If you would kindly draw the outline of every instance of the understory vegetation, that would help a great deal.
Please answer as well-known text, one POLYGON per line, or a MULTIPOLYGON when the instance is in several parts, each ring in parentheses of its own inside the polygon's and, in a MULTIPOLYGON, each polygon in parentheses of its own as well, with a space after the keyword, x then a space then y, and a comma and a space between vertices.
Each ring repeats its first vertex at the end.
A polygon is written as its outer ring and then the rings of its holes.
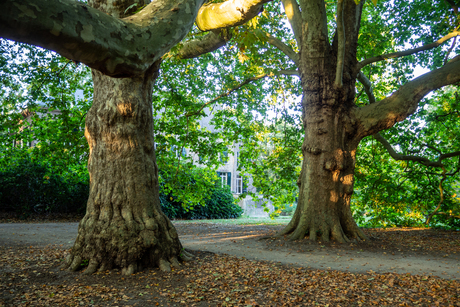
MULTIPOLYGON (((0 210, 4 212, 15 212, 23 218, 28 218, 31 214, 42 213, 74 213, 83 214, 86 210, 86 204, 89 193, 89 176, 86 168, 79 166, 74 167, 70 166, 66 169, 62 167, 56 167, 45 161, 39 161, 23 158, 19 160, 13 160, 0 166, 0 210)), ((203 202, 197 204, 193 207, 180 202, 174 190, 166 192, 162 188, 159 193, 163 212, 171 219, 221 219, 236 218, 242 215, 242 210, 236 203, 235 199, 227 186, 223 187, 216 182, 207 192, 209 196, 203 202)), ((196 182, 191 178, 186 184, 193 189, 196 182)), ((163 178, 167 175, 163 172, 163 178)))

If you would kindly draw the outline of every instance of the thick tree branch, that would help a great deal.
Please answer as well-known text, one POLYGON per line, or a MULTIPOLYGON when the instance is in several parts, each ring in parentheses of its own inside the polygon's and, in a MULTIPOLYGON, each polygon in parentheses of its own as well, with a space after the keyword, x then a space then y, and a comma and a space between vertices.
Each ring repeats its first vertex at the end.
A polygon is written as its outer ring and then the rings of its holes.
POLYGON ((329 47, 329 43, 327 23, 327 15, 324 0, 300 0, 300 6, 302 11, 302 15, 303 21, 308 24, 308 31, 303 31, 307 33, 302 38, 302 47, 315 50, 318 48, 321 50, 327 50, 329 47), (318 46, 319 43, 323 46, 318 46))
POLYGON ((176 54, 178 58, 184 59, 197 57, 201 55, 218 49, 224 46, 231 37, 229 28, 243 24, 258 15, 263 9, 263 4, 273 0, 230 0, 220 3, 214 3, 200 7, 196 21, 198 28, 203 31, 212 31, 212 32, 200 38, 191 40, 184 43, 182 47, 176 54))
POLYGON ((184 42, 182 46, 179 50, 176 55, 177 58, 182 59, 195 58, 199 56, 216 50, 226 45, 226 44, 230 39, 231 37, 226 29, 220 29, 222 30, 213 31, 201 37, 184 42))
POLYGON ((422 98, 430 92, 444 86, 460 82, 460 56, 457 56, 444 66, 423 75, 413 80, 402 86, 398 90, 388 97, 378 102, 362 107, 353 109, 354 115, 360 126, 357 133, 356 137, 360 139, 366 136, 374 134, 382 130, 392 127, 395 123, 403 120, 417 109, 418 103, 422 98))
POLYGON ((360 71, 358 74, 357 78, 359 82, 363 85, 364 91, 365 91, 367 95, 369 100, 369 104, 372 104, 376 102, 376 99, 373 93, 372 86, 372 84, 368 78, 360 71))
POLYGON ((285 13, 293 31, 295 38, 297 42, 297 46, 301 46, 302 28, 302 21, 301 14, 298 3, 294 0, 282 0, 283 8, 284 6, 285 13))
POLYGON ((199 10, 198 15, 196 19, 196 23, 199 29, 203 31, 215 30, 218 29, 241 25, 258 15, 263 9, 263 4, 272 0, 229 0, 224 2, 205 5, 199 10))
POLYGON ((0 15, 0 36, 6 38, 39 46, 53 50, 68 58, 85 64, 108 75, 116 77, 126 77, 142 74, 188 33, 204 0, 157 0, 151 3, 138 13, 132 16, 122 19, 112 17, 77 1, 67 0, 29 0, 25 2, 19 2, 15 0, 2 0, 0 15))
POLYGON ((342 81, 343 75, 344 62, 345 52, 345 40, 344 17, 344 7, 343 0, 338 0, 337 9, 337 26, 338 44, 337 61, 336 68, 335 87, 342 87, 343 83, 342 81))
POLYGON ((299 66, 299 56, 294 50, 277 38, 268 33, 266 33, 267 38, 267 42, 281 51, 285 54, 294 62, 297 67, 299 66))
POLYGON ((408 155, 403 155, 396 152, 391 145, 379 132, 373 135, 374 139, 375 139, 381 143, 393 159, 397 160, 410 161, 418 162, 426 166, 431 167, 445 167, 442 163, 443 160, 449 158, 453 157, 460 156, 460 151, 453 152, 445 154, 440 154, 436 161, 432 161, 427 158, 418 156, 408 155))
POLYGON ((437 47, 452 38, 460 35, 460 31, 455 31, 450 33, 437 41, 420 47, 404 51, 386 54, 366 59, 358 63, 357 67, 357 71, 361 70, 365 66, 372 63, 384 60, 393 58, 397 58, 413 54, 423 51, 432 49, 437 47))

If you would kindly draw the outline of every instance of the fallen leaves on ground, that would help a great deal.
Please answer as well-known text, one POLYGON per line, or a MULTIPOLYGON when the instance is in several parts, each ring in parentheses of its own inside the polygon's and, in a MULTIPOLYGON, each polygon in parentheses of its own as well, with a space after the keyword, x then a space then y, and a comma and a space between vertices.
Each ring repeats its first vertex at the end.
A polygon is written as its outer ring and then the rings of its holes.
POLYGON ((363 229, 364 233, 368 236, 369 240, 362 242, 351 242, 347 244, 340 244, 336 242, 312 242, 307 239, 288 242, 284 237, 278 238, 273 237, 285 227, 283 226, 269 225, 229 225, 205 223, 198 222, 194 223, 174 223, 180 236, 187 235, 206 237, 212 240, 218 240, 227 237, 236 238, 235 243, 246 243, 250 245, 258 244, 257 241, 262 237, 271 237, 266 239, 264 244, 266 249, 270 250, 287 251, 285 252, 293 251, 301 253, 311 252, 315 250, 328 250, 332 252, 335 250, 348 251, 401 254, 408 255, 430 255, 438 257, 446 257, 453 256, 458 257, 460 254, 460 231, 423 228, 384 228, 363 229))
POLYGON ((405 249, 409 252, 411 251, 415 252, 419 251, 426 252, 441 252, 444 254, 460 254, 460 232, 452 230, 443 230, 420 228, 408 227, 406 228, 367 229, 364 229, 364 232, 383 248, 387 246, 393 246, 400 249, 405 249))
POLYGON ((148 270, 129 276, 122 276, 118 271, 109 271, 88 276, 58 269, 67 251, 58 246, 50 246, 43 248, 16 246, 10 248, 0 247, 0 306, 302 306, 460 306, 460 282, 420 275, 378 274, 371 272, 364 274, 357 274, 328 270, 312 270, 304 268, 282 265, 278 263, 253 261, 230 256, 205 253, 198 253, 195 261, 184 263, 181 269, 168 273, 163 273, 156 269, 148 270))

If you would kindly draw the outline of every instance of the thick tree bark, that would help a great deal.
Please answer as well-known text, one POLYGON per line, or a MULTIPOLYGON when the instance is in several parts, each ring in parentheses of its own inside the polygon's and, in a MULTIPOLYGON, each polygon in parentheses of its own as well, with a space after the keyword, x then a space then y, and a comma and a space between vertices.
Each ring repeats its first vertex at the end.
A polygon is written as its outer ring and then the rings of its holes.
POLYGON ((350 104, 347 100, 347 91, 334 87, 335 67, 329 66, 329 78, 322 78, 322 84, 326 84, 322 91, 324 95, 319 95, 313 91, 304 91, 303 103, 304 107, 304 116, 305 138, 302 146, 303 158, 302 170, 298 181, 299 189, 299 196, 297 208, 292 220, 280 235, 289 234, 289 239, 294 240, 302 239, 308 234, 310 240, 315 240, 319 237, 323 241, 335 240, 339 242, 348 242, 351 237, 365 241, 366 237, 356 224, 351 214, 350 202, 353 191, 356 149, 359 142, 354 138, 355 130, 348 108, 350 104))
POLYGON ((86 214, 80 223, 77 238, 67 263, 72 270, 77 270, 88 260, 87 273, 117 267, 122 269, 124 274, 131 274, 143 267, 159 266, 163 270, 169 270, 169 264, 178 265, 177 259, 180 255, 182 248, 175 228, 160 209, 158 175, 154 147, 152 105, 152 87, 159 68, 157 63, 144 76, 135 78, 111 78, 93 70, 94 93, 93 104, 87 115, 85 135, 90 146, 90 155, 88 165, 90 176, 90 193, 86 214))
POLYGON ((20 2, 13 0, 2 0, 0 6, 0 37, 11 39, 43 47, 55 51, 68 58, 82 63, 107 75, 118 77, 127 77, 141 75, 175 45, 183 39, 190 30, 204 0, 157 0, 149 4, 137 14, 121 19, 125 11, 134 1, 128 0, 109 1, 105 0, 97 0, 89 1, 90 6, 78 1, 68 0, 33 0, 20 2))
POLYGON ((307 16, 308 27, 304 24, 301 45, 299 68, 303 93, 302 105, 305 136, 302 147, 303 157, 302 170, 298 181, 299 191, 298 205, 292 220, 280 234, 287 235, 292 240, 303 239, 307 234, 312 241, 319 237, 324 241, 335 240, 339 242, 347 242, 351 238, 366 239, 366 237, 356 224, 351 214, 350 203, 353 190, 355 163, 355 155, 360 139, 356 137, 356 121, 352 112, 354 105, 356 74, 352 73, 356 63, 356 36, 352 32, 360 30, 357 26, 362 6, 350 1, 345 1, 343 10, 345 14, 342 35, 347 39, 330 44, 327 31, 326 14, 323 1, 301 2, 302 9, 311 12, 307 16), (338 61, 339 47, 340 43, 348 48, 342 50, 340 61, 338 61), (336 82, 338 72, 340 82, 336 82))

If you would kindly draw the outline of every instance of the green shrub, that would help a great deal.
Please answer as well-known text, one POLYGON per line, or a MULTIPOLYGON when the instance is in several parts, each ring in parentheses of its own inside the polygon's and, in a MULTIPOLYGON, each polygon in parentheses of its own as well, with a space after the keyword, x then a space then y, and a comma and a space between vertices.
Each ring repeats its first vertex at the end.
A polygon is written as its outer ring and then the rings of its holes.
POLYGON ((0 209, 4 211, 13 211, 22 215, 26 216, 34 212, 39 213, 81 213, 85 211, 86 203, 89 193, 89 179, 86 173, 80 174, 69 169, 65 172, 59 173, 50 165, 26 159, 20 159, 0 168, 0 209))
MULTIPOLYGON (((89 176, 85 169, 78 171, 62 166, 53 166, 45 162, 38 162, 25 158, 13 161, 0 167, 0 210, 14 212, 26 217, 33 213, 84 213, 86 209, 86 204, 89 194, 89 176)), ((174 196, 174 191, 167 194, 160 190, 160 199, 162 211, 171 219, 201 219, 234 218, 241 216, 243 210, 237 205, 231 192, 227 186, 223 187, 216 183, 208 192, 211 196, 204 201, 204 205, 196 204, 192 207, 189 203, 185 205, 174 196)))
POLYGON ((187 208, 180 203, 173 195, 173 193, 166 195, 160 193, 160 198, 162 210, 170 219, 220 219, 237 218, 242 215, 243 211, 237 204, 228 186, 221 187, 220 182, 215 184, 215 185, 211 192, 211 197, 207 199, 204 205, 197 205, 187 208))

